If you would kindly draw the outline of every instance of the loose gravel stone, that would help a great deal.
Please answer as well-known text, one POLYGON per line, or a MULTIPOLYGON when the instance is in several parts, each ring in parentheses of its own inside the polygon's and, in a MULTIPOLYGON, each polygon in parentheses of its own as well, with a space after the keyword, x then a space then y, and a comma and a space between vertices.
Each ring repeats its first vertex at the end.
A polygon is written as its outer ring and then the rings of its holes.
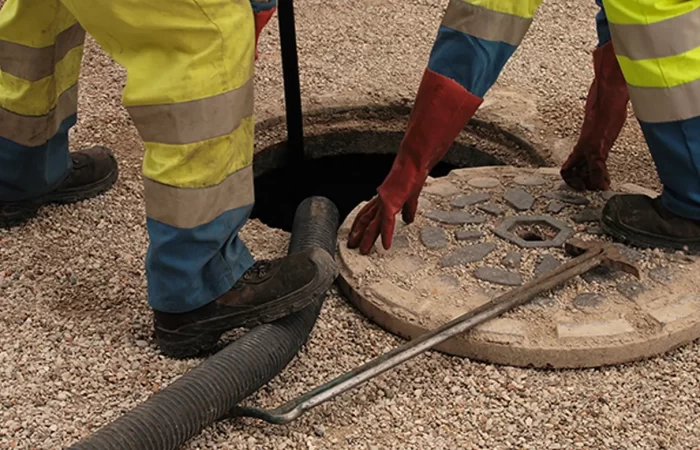
POLYGON ((634 300, 644 293, 646 289, 644 285, 637 281, 630 281, 617 285, 617 290, 625 297, 630 300, 634 300))
POLYGON ((459 224, 480 224, 486 222, 486 217, 474 215, 461 211, 436 211, 429 211, 426 215, 429 219, 437 221, 446 224, 450 224, 454 225, 459 224))
POLYGON ((451 205, 456 208, 462 208, 484 202, 490 199, 491 195, 485 192, 478 192, 480 193, 475 193, 458 197, 452 201, 451 205))
POLYGON ((574 222, 579 223, 599 222, 601 218, 602 214, 602 208, 584 208, 583 210, 573 216, 572 218, 574 222))
POLYGON ((477 188, 486 189, 490 188, 494 188, 500 185, 500 181, 498 179, 491 177, 475 177, 468 180, 468 185, 477 188))
POLYGON ((517 286, 522 284, 522 278, 520 274, 516 272, 512 272, 501 269, 490 267, 481 267, 476 269, 474 273, 475 277, 481 280, 501 285, 510 286, 517 286))
POLYGON ((545 193, 545 197, 555 200, 570 204, 577 205, 587 205, 591 202, 587 198, 573 193, 568 191, 554 191, 546 194, 545 193))
POLYGON ((493 251, 495 250, 496 246, 492 243, 480 243, 460 248, 446 255, 441 259, 440 264, 443 267, 449 267, 468 264, 480 261, 493 251))
POLYGON ((477 207, 480 210, 492 216, 499 216, 503 214, 504 213, 504 209, 499 206, 495 204, 488 203, 488 204, 481 205, 477 207))
POLYGON ((515 209, 519 211, 524 211, 528 210, 533 206, 535 199, 534 197, 522 188, 511 188, 506 191, 504 195, 504 200, 511 206, 515 209))
POLYGON ((538 186, 546 184, 547 180, 541 177, 530 175, 523 175, 521 176, 516 176, 513 180, 514 183, 519 185, 526 186, 538 186))
POLYGON ((457 230, 455 233, 456 240, 461 241, 471 241, 480 239, 483 237, 483 233, 479 231, 475 230, 457 230))
POLYGON ((521 253, 517 252, 507 252, 503 259, 502 263, 505 267, 514 269, 519 267, 521 263, 522 257, 521 253))
POLYGON ((540 261, 536 267, 534 272, 535 276, 539 276, 547 273, 552 271, 558 267, 562 263, 557 259, 551 255, 547 254, 541 257, 540 261))
POLYGON ((583 309, 589 309, 599 307, 604 301, 604 297, 598 294, 594 293, 583 293, 574 298, 573 304, 576 308, 583 309))
POLYGON ((549 203, 546 210, 549 213, 553 214, 557 214, 561 212, 566 206, 566 204, 559 201, 554 200, 549 203))

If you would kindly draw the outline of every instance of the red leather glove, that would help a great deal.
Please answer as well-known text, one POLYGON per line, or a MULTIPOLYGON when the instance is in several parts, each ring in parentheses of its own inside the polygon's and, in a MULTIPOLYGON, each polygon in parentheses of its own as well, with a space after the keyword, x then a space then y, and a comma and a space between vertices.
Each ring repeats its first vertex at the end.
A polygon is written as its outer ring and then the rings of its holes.
POLYGON ((606 164, 609 153, 626 121, 629 95, 626 83, 613 49, 611 40, 593 52, 595 77, 588 94, 585 109, 585 116, 578 142, 560 171, 562 177, 569 186, 577 190, 610 190, 610 180, 606 164))
POLYGON ((277 8, 273 6, 273 8, 261 11, 254 13, 255 29, 255 60, 259 59, 258 58, 258 42, 261 32, 266 25, 269 21, 277 8))
POLYGON ((383 247, 388 250, 391 246, 395 224, 395 216, 401 210, 404 223, 412 223, 415 217, 419 195, 431 170, 442 158, 465 125, 469 121, 484 100, 472 94, 455 81, 427 69, 424 73, 407 129, 390 172, 377 191, 378 195, 365 205, 357 216, 352 226, 347 244, 349 248, 360 248, 360 254, 367 254, 381 233, 383 247))

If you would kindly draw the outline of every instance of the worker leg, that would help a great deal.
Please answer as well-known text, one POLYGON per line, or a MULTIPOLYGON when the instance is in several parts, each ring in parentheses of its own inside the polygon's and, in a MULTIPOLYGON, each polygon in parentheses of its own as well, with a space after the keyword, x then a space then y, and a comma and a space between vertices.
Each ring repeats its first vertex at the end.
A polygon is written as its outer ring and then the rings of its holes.
POLYGON ((116 162, 107 149, 97 148, 69 154, 68 135, 77 118, 78 81, 85 33, 72 14, 57 0, 8 0, 0 11, 0 227, 16 225, 36 215, 41 205, 55 202, 68 203, 93 197, 109 188, 116 181, 117 171, 116 162))
POLYGON ((68 131, 76 123, 77 103, 77 85, 83 48, 84 32, 71 13, 56 0, 9 0, 0 11, 0 199, 7 201, 22 200, 50 192, 69 175, 71 164, 68 148, 68 131))
POLYGON ((604 0, 616 55, 627 83, 634 111, 640 124, 658 171, 663 187, 663 193, 659 200, 640 196, 621 196, 608 203, 604 221, 611 233, 650 245, 678 248, 685 246, 700 248, 700 140, 700 36, 697 25, 700 21, 700 0, 677 1, 672 4, 662 4, 657 0, 604 0))
POLYGON ((146 263, 149 303, 154 309, 173 313, 190 311, 208 303, 231 288, 234 283, 255 262, 237 234, 248 218, 253 204, 253 80, 254 34, 252 10, 248 0, 157 0, 146 2, 127 0, 62 0, 84 27, 115 61, 127 69, 127 81, 123 94, 123 101, 146 145, 143 166, 147 220, 150 242, 146 263))
POLYGON ((155 311, 156 335, 163 351, 171 356, 189 356, 212 347, 223 332, 238 326, 276 319, 314 300, 310 294, 331 276, 332 260, 324 251, 297 255, 258 266, 238 234, 248 218, 254 201, 252 165, 254 128, 253 106, 254 20, 250 0, 62 0, 83 26, 110 55, 127 70, 127 81, 123 95, 123 101, 142 137, 146 150, 143 164, 147 225, 150 241, 146 259, 149 304, 155 311), (318 267, 320 259, 324 261, 325 280, 318 267))
POLYGON ((628 90, 614 51, 610 36, 610 29, 602 0, 595 0, 600 9, 596 17, 596 27, 598 39, 597 47, 593 53, 594 79, 589 89, 585 107, 584 120, 580 130, 579 138, 573 150, 561 168, 561 177, 571 188, 578 190, 608 190, 611 183, 606 164, 609 153, 626 121, 629 98, 628 90))

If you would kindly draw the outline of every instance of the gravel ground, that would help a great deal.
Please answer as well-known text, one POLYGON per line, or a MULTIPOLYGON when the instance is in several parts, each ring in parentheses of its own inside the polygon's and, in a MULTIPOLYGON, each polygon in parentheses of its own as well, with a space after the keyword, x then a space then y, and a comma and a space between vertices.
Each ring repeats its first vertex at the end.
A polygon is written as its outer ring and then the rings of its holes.
MULTIPOLYGON (((0 448, 35 449, 63 448, 127 411, 198 363, 166 360, 158 354, 151 337, 151 316, 147 308, 143 263, 147 242, 140 175, 142 149, 137 134, 119 100, 126 75, 90 41, 84 61, 80 108, 81 122, 72 135, 74 148, 98 143, 111 146, 118 155, 122 175, 115 189, 105 196, 73 207, 52 207, 27 226, 0 235, 0 448)), ((331 403, 320 407, 290 426, 274 427, 247 420, 216 425, 189 443, 186 449, 383 448, 600 448, 700 448, 697 396, 700 346, 693 344, 654 360, 622 367, 570 372, 543 372, 491 366, 430 353, 331 403)), ((381 102, 414 96, 445 2, 430 0, 366 0, 338 3, 302 0, 297 2, 303 91, 307 104, 316 106, 344 102, 381 102)), ((566 1, 542 5, 528 38, 507 68, 499 84, 534 95, 542 118, 563 140, 576 137, 591 76, 590 51, 595 41, 593 2, 566 1)), ((311 341, 293 364, 249 402, 272 406, 395 346, 399 341, 366 321, 334 293, 329 299, 311 341)), ((257 109, 260 119, 280 113, 282 106, 282 87, 276 23, 263 35, 258 66, 257 109)), ((613 176, 622 181, 647 181, 656 177, 635 121, 630 120, 611 159, 613 176)), ((258 258, 284 252, 287 236, 253 221, 244 229, 245 238, 258 258)))

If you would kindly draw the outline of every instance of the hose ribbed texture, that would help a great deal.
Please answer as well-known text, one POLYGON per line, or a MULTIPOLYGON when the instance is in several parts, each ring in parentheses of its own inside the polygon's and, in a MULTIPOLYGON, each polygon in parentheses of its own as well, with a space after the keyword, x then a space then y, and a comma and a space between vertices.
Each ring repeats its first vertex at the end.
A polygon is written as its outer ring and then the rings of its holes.
MULTIPOLYGON (((228 346, 134 409, 69 449, 76 450, 96 449, 103 450, 165 450, 176 449, 205 428, 224 416, 238 403, 267 383, 286 367, 306 341, 319 315, 325 296, 321 296, 305 309, 272 323, 256 327, 228 346)), ((311 197, 302 202, 296 212, 289 249, 289 254, 311 247, 323 248, 334 256, 339 223, 338 210, 330 200, 322 197, 311 197)))

